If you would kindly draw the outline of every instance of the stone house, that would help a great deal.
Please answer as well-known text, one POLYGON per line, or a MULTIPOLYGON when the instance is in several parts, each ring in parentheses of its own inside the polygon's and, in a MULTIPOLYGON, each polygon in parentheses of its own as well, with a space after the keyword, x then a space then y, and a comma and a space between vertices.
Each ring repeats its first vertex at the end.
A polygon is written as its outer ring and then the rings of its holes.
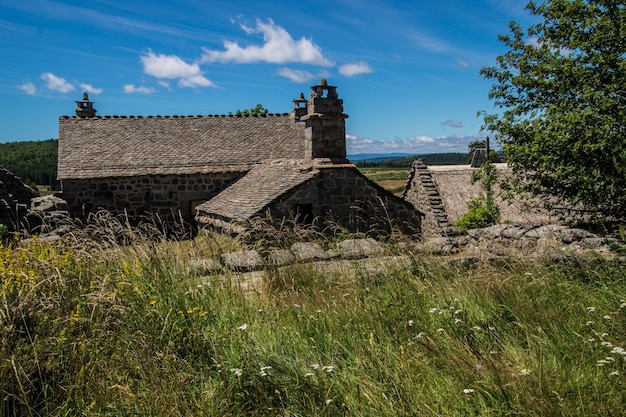
POLYGON ((318 217, 333 218, 350 230, 364 230, 374 222, 395 223, 419 236, 421 216, 411 204, 385 190, 365 177, 346 158, 345 121, 348 116, 343 113, 343 100, 339 99, 335 87, 329 86, 324 81, 312 87, 309 100, 301 94, 291 114, 271 114, 260 116, 97 116, 86 94, 77 103, 76 116, 60 116, 59 121, 58 178, 61 182, 63 195, 72 214, 79 215, 101 208, 135 217, 154 212, 165 219, 179 219, 204 225, 236 227, 254 218, 268 216, 275 218, 294 217, 306 222, 318 217))

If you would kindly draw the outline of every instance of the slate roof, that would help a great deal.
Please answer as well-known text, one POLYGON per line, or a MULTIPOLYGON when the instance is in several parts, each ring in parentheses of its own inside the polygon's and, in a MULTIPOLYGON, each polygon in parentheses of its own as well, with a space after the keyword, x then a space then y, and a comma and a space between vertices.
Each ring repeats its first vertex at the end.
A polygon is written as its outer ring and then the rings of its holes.
POLYGON ((198 206, 196 211, 200 215, 211 215, 232 220, 245 220, 260 212, 272 202, 288 191, 315 176, 318 171, 303 167, 302 161, 294 160, 276 160, 267 163, 255 165, 244 177, 231 185, 212 199, 198 206))
POLYGON ((189 174, 231 171, 245 172, 262 161, 285 158, 304 158, 304 124, 295 122, 291 114, 255 116, 104 116, 83 119, 75 116, 60 116, 59 122, 58 176, 60 180, 144 175, 189 174))

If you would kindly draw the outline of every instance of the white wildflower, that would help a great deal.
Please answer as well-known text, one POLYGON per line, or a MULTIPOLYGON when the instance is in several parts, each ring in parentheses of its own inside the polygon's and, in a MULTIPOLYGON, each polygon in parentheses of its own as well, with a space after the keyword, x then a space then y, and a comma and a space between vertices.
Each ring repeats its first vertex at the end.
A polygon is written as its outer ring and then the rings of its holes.
POLYGON ((245 322, 244 324, 236 328, 243 331, 247 330, 248 326, 245 322))
POLYGON ((462 320, 457 318, 457 319, 454 320, 454 324, 458 324, 462 322, 462 320))
POLYGON ((458 309, 454 311, 454 315, 457 315, 462 313, 464 311, 460 309, 458 309))
POLYGON ((473 393, 476 391, 473 389, 465 388, 464 390, 463 388, 463 393, 468 395, 473 393))
POLYGON ((604 314, 603 319, 607 320, 611 320, 611 316, 609 315, 605 315, 604 314))
POLYGON ((413 320, 409 320, 408 322, 408 326, 411 327, 414 325, 414 321, 413 320))
POLYGON ((332 365, 326 365, 328 366, 323 366, 322 369, 323 370, 327 372, 327 373, 331 373, 334 369, 335 367, 332 365))
POLYGON ((595 312, 595 309, 597 308, 593 307, 588 307, 586 308, 589 313, 595 312))
POLYGON ((325 402, 326 405, 328 406, 332 401, 332 399, 327 399, 325 402))
POLYGON ((480 331, 483 329, 479 326, 474 326, 471 328, 475 331, 480 331))
POLYGON ((436 308, 430 308, 429 311, 429 313, 434 314, 436 312, 437 312, 438 309, 436 308))
POLYGON ((264 366, 260 368, 260 370, 259 375, 263 377, 267 376, 269 374, 266 372, 272 369, 272 366, 264 366))
POLYGON ((315 374, 311 373, 306 373, 303 375, 306 379, 306 377, 311 377, 315 374))
POLYGON ((525 376, 530 375, 531 373, 531 371, 527 369, 523 369, 520 371, 520 375, 525 376))
POLYGON ((242 369, 238 368, 232 368, 231 367, 230 372, 235 374, 237 377, 241 377, 243 373, 242 369))
POLYGON ((621 309, 626 307, 626 302, 622 302, 622 304, 620 304, 619 308, 621 309))
POLYGON ((609 362, 603 359, 597 361, 597 366, 604 366, 604 365, 609 363, 609 362))
POLYGON ((586 324, 586 326, 590 326, 594 324, 594 322, 592 321, 587 321, 586 324))
POLYGON ((309 366, 311 367, 311 368, 315 370, 319 369, 320 365, 318 364, 313 364, 309 366))
POLYGON ((618 372, 617 370, 612 372, 608 375, 611 376, 618 376, 619 374, 619 370, 618 372))
POLYGON ((622 355, 622 356, 626 355, 626 350, 622 347, 614 347, 611 352, 611 353, 616 354, 622 355))
POLYGON ((446 331, 442 328, 438 328, 437 331, 438 333, 442 333, 446 331))
POLYGON ((616 360, 612 357, 608 356, 604 359, 608 362, 613 362, 616 360))
POLYGON ((420 339, 424 337, 425 336, 425 332, 420 332, 417 334, 417 338, 420 339))
POLYGON ((613 344, 611 342, 607 341, 603 341, 602 343, 601 341, 601 346, 612 347, 613 347, 613 344))

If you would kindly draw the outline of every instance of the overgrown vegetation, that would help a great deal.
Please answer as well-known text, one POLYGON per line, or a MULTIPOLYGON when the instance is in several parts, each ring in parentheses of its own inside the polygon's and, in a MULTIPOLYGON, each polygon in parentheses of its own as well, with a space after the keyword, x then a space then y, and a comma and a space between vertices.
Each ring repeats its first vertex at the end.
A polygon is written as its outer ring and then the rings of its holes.
POLYGON ((332 416, 579 415, 622 415, 626 413, 624 382, 626 326, 625 265, 600 258, 572 258, 557 265, 512 260, 466 266, 409 254, 408 261, 374 274, 354 263, 348 270, 320 272, 304 264, 267 272, 255 285, 257 292, 243 292, 239 276, 229 273, 210 278, 189 267, 189 261, 215 258, 238 247, 235 241, 209 233, 187 242, 146 241, 130 246, 89 246, 89 251, 67 242, 34 241, 0 245, 0 391, 0 414, 6 416, 91 415, 201 416, 280 415, 332 416))
POLYGON ((496 224, 500 221, 500 210, 495 200, 495 193, 494 188, 498 180, 498 172, 494 165, 488 160, 477 169, 472 172, 471 179, 472 184, 480 180, 484 195, 474 198, 467 202, 468 211, 455 222, 455 226, 462 231, 473 229, 487 227, 496 224))
POLYGON ((55 139, 40 141, 26 141, 20 142, 0 143, 0 165, 15 175, 21 178, 23 182, 29 185, 43 185, 53 187, 58 186, 57 177, 57 155, 58 141, 55 139))

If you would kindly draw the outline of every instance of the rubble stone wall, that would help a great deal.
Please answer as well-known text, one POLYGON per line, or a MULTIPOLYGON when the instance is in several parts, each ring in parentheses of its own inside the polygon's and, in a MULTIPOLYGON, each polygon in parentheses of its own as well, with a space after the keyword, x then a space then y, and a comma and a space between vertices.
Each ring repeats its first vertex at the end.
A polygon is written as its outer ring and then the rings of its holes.
POLYGON ((70 212, 76 216, 99 209, 104 209, 118 213, 126 213, 131 217, 154 213, 165 219, 181 215, 185 221, 191 221, 194 213, 194 205, 210 199, 244 174, 243 172, 222 172, 206 174, 186 175, 170 175, 102 178, 83 180, 63 180, 63 198, 67 201, 70 212))

